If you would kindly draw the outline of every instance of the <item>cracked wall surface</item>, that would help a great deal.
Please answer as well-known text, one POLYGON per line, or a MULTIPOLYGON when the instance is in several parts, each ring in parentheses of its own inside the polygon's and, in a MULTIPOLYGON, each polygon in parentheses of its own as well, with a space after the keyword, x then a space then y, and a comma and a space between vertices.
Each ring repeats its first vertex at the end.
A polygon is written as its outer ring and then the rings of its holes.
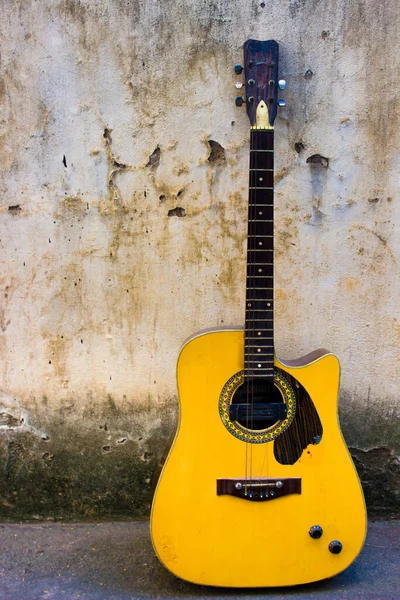
POLYGON ((340 412, 343 431, 361 475, 371 513, 396 512, 399 494, 399 274, 399 114, 400 10, 390 0, 304 0, 229 2, 181 0, 165 3, 154 0, 47 0, 32 4, 22 0, 2 6, 0 73, 0 466, 0 518, 116 518, 148 514, 152 475, 176 419, 175 364, 183 339, 203 328, 243 323, 248 169, 248 118, 236 105, 234 64, 242 60, 241 46, 248 37, 280 41, 281 74, 287 80, 286 103, 275 123, 276 175, 276 348, 279 355, 291 359, 318 347, 328 347, 340 357, 342 368, 340 412), (384 489, 375 490, 385 472, 384 489))

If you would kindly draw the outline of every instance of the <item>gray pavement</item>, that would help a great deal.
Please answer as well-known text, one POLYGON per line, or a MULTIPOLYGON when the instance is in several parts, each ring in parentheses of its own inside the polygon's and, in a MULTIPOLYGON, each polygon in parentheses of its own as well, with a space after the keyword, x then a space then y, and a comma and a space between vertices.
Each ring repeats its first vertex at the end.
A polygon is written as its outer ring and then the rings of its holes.
POLYGON ((159 563, 152 549, 147 522, 126 522, 91 524, 71 524, 49 523, 0 525, 0 600, 62 600, 127 600, 143 598, 201 598, 205 599, 246 598, 290 599, 301 598, 368 600, 400 600, 400 566, 399 562, 400 536, 400 521, 370 523, 368 536, 362 554, 346 571, 332 579, 314 584, 292 588, 279 588, 237 590, 196 586, 179 580, 164 569, 159 563))

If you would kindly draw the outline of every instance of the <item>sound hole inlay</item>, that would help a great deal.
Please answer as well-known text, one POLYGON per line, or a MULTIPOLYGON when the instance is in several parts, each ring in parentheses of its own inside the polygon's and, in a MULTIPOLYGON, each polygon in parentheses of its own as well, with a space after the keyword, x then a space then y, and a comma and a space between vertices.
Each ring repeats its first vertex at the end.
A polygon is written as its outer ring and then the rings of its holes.
POLYGON ((264 402, 262 401, 271 402, 277 400, 286 404, 286 418, 276 421, 269 421, 267 420, 259 422, 250 429, 251 425, 247 420, 235 421, 231 420, 230 415, 230 406, 234 400, 237 393, 239 394, 241 403, 245 397, 246 397, 244 371, 239 371, 228 380, 221 393, 219 404, 219 410, 222 421, 229 432, 240 440, 250 443, 258 444, 272 441, 289 427, 294 418, 296 405, 296 396, 293 388, 285 378, 281 372, 275 371, 274 376, 274 386, 269 382, 271 386, 277 388, 270 397, 265 400, 257 392, 257 398, 253 397, 253 401, 264 402))

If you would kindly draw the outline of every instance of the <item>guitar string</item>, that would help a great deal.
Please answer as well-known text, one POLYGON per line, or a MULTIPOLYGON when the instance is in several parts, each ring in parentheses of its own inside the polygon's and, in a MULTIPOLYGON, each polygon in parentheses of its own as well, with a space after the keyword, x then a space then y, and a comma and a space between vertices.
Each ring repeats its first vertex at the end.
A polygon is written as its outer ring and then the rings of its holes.
MULTIPOLYGON (((257 148, 265 150, 267 149, 266 139, 267 139, 263 129, 257 132, 257 148)), ((256 153, 257 160, 256 169, 264 169, 267 153, 256 153)), ((259 217, 259 211, 256 206, 255 213, 256 213, 255 222, 257 230, 257 233, 263 231, 263 227, 261 225, 261 218, 260 220, 260 224, 257 228, 257 220, 259 217)), ((259 175, 260 171, 256 170, 257 178, 257 186, 262 187, 265 187, 266 184, 264 180, 264 172, 263 175, 263 180, 260 186, 259 175)), ((267 204, 267 203, 264 197, 266 194, 264 190, 263 192, 258 194, 258 198, 259 200, 261 195, 261 204, 267 204)), ((256 348, 255 337, 256 324, 254 320, 253 330, 254 334, 253 335, 254 340, 253 344, 254 352, 256 348)), ((258 262, 262 263, 265 262, 261 259, 258 261, 256 258, 256 252, 254 258, 254 263, 258 262)), ((260 360, 263 362, 259 363, 264 366, 264 357, 261 352, 260 360)), ((257 268, 258 267, 254 266, 254 275, 256 272, 257 268)), ((255 315, 259 313, 253 312, 254 319, 255 319, 255 315)), ((267 287, 264 284, 259 287, 267 287)), ((265 251, 265 248, 262 249, 265 251)))
MULTIPOLYGON (((267 349, 272 352, 272 359, 270 363, 272 367, 272 381, 270 382, 274 387, 274 354, 273 350, 274 342, 274 326, 273 315, 274 301, 273 297, 274 285, 274 225, 274 128, 268 132, 269 138, 268 148, 273 151, 267 154, 270 158, 270 164, 267 165, 273 171, 269 171, 271 174, 271 189, 269 194, 271 203, 270 214, 272 223, 271 234, 272 235, 270 248, 271 250, 270 268, 272 277, 269 278, 271 290, 271 298, 269 310, 267 310, 268 317, 270 320, 272 332, 270 343, 272 346, 267 349)), ((268 480, 269 474, 269 463, 268 458, 269 446, 267 441, 265 446, 266 450, 265 459, 266 469, 266 477, 268 480)), ((271 400, 273 400, 273 386, 272 389, 272 395, 271 400)), ((264 461, 262 467, 264 467, 264 461)))
MULTIPOLYGON (((245 277, 246 285, 245 304, 244 351, 244 380, 246 404, 246 420, 245 418, 246 428, 248 427, 248 409, 249 387, 249 383, 246 370, 247 364, 247 347, 248 327, 248 323, 247 319, 249 298, 248 287, 248 264, 250 260, 250 243, 249 232, 250 222, 249 220, 247 230, 247 246, 246 269, 246 279, 245 277)), ((251 128, 250 130, 249 174, 249 183, 248 206, 247 208, 248 218, 250 220, 252 186, 252 175, 251 166, 252 156, 251 151, 252 147, 251 128)), ((245 448, 245 495, 247 491, 249 456, 249 444, 246 439, 245 448)))
MULTIPOLYGON (((253 194, 251 211, 251 225, 248 230, 252 232, 253 237, 250 238, 252 251, 251 262, 249 271, 251 275, 250 283, 251 293, 251 309, 252 315, 250 335, 250 364, 252 365, 251 374, 251 398, 250 403, 251 425, 250 429, 253 433, 254 430, 254 369, 254 348, 255 350, 254 329, 255 325, 254 318, 255 314, 254 309, 254 303, 255 291, 254 287, 255 281, 254 277, 255 273, 255 247, 256 241, 254 237, 254 231, 253 222, 256 226, 255 220, 257 211, 256 207, 257 201, 257 171, 251 171, 252 175, 252 185, 251 185, 253 194)), ((250 492, 252 495, 252 489, 251 485, 253 473, 253 444, 251 444, 250 455, 250 492)), ((251 135, 253 139, 251 145, 255 150, 258 150, 258 143, 259 139, 257 134, 257 130, 252 130, 251 135)), ((253 151, 252 164, 255 164, 258 153, 253 151)), ((254 168, 258 168, 256 164, 254 168)))

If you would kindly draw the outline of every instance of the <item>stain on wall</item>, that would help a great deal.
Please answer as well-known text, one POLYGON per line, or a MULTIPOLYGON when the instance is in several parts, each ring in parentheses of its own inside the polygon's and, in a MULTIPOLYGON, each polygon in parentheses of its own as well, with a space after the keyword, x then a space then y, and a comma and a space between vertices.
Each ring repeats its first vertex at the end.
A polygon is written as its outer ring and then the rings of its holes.
POLYGON ((182 341, 200 328, 243 323, 248 173, 248 120, 244 110, 236 107, 234 63, 242 61, 241 45, 248 37, 280 40, 281 72, 289 84, 284 94, 287 105, 276 119, 276 348, 279 355, 292 359, 316 347, 328 347, 339 356, 342 366, 340 409, 344 433, 361 474, 372 513, 394 512, 395 475, 400 448, 398 427, 399 297, 399 67, 398 36, 400 13, 394 2, 319 0, 214 3, 98 0, 45 0, 33 8, 26 3, 4 5, 0 30, 3 40, 0 64, 0 487, 0 518, 115 518, 148 514, 151 477, 176 418, 175 364, 182 341), (374 494, 374 486, 386 468, 388 493, 374 494))

